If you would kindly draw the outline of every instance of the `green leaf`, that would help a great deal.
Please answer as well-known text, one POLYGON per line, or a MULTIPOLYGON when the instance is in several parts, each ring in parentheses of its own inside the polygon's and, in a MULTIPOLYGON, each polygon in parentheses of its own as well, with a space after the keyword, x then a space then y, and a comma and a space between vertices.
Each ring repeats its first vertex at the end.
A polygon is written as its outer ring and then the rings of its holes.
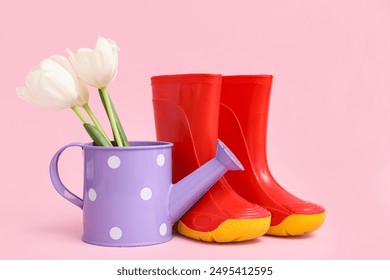
MULTIPOLYGON (((125 132, 121 123, 114 105, 112 101, 110 95, 109 98, 114 116, 115 117, 115 121, 117 125, 122 142, 124 146, 128 146, 128 140, 125 132)), ((104 108, 107 114, 107 108, 103 98, 101 89, 98 89, 99 93, 99 95, 103 104, 104 108)))
POLYGON ((112 146, 111 142, 109 142, 99 130, 94 126, 88 123, 86 123, 85 122, 84 127, 89 135, 97 146, 112 146))

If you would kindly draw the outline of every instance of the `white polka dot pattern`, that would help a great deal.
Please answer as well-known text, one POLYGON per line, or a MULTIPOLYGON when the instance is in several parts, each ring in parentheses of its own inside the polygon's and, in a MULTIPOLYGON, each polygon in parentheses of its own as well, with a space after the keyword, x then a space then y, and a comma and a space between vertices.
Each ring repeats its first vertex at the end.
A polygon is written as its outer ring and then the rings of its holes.
POLYGON ((140 195, 140 196, 142 200, 147 201, 151 199, 153 194, 152 189, 149 188, 149 187, 145 187, 141 190, 140 195))
POLYGON ((113 169, 117 169, 120 166, 121 162, 120 158, 118 156, 112 155, 114 156, 110 156, 107 162, 109 167, 113 169))
POLYGON ((161 236, 165 236, 167 232, 167 225, 164 223, 160 225, 159 232, 161 236))
POLYGON ((165 156, 163 154, 159 154, 157 157, 157 165, 161 167, 164 166, 165 160, 165 156))
POLYGON ((110 236, 113 240, 119 240, 122 236, 122 232, 121 228, 117 227, 112 227, 109 232, 110 236))
POLYGON ((95 201, 97 197, 97 194, 95 189, 91 188, 90 188, 88 192, 88 197, 90 201, 95 201))

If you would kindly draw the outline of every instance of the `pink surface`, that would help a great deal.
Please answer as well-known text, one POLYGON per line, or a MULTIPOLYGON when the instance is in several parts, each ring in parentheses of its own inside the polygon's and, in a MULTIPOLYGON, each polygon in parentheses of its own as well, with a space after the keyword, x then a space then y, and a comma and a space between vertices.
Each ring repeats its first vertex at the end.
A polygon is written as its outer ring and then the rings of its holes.
MULTIPOLYGON (((46 0, 26 1, 0 1, 0 33, 2 101, 0 113, 1 133, 0 259, 390 259, 390 126, 390 36, 390 4, 386 1, 290 1, 285 3, 266 1, 178 1, 74 1, 58 2, 46 0), (155 140, 150 81, 151 75, 202 72, 228 74, 274 74, 274 83, 271 100, 268 143, 269 161, 273 174, 284 187, 298 196, 323 204, 327 210, 327 220, 319 231, 307 236, 291 238, 262 237, 254 241, 237 244, 205 244, 176 235, 172 241, 158 246, 134 248, 107 248, 88 245, 81 241, 82 225, 81 211, 60 197, 51 185, 48 173, 48 164, 54 152, 63 145, 73 141, 89 141, 79 121, 71 111, 45 112, 16 99, 15 88, 23 85, 25 76, 40 60, 53 54, 66 55, 65 48, 94 47, 97 34, 114 39, 121 49, 118 75, 109 89, 130 140, 155 140)), ((61 165, 64 180, 71 189, 80 194, 82 182, 82 165, 81 152, 75 149, 64 155, 61 165)), ((104 116, 96 96, 91 92, 91 105, 103 120, 104 116)))

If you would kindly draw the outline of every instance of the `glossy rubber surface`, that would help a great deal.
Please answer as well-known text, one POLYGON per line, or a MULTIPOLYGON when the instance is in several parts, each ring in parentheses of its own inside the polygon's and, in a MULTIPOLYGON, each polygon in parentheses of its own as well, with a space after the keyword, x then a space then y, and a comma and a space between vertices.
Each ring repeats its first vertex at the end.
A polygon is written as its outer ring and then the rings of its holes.
POLYGON ((297 235, 316 230, 321 226, 325 218, 324 214, 325 210, 322 206, 299 198, 290 193, 278 184, 270 172, 267 161, 266 146, 268 114, 272 82, 273 77, 269 75, 255 75, 251 76, 224 76, 222 81, 219 127, 219 137, 233 152, 239 158, 245 169, 242 173, 228 173, 224 176, 240 196, 267 209, 271 212, 271 227, 267 234, 274 235, 297 235), (293 223, 283 221, 294 214, 293 223), (309 215, 314 215, 309 219, 311 223, 307 223, 309 215))
MULTIPOLYGON (((203 74, 182 74, 178 75, 156 76, 152 78, 153 101, 156 127, 157 139, 174 143, 173 152, 173 182, 176 182, 216 155, 215 148, 218 132, 218 123, 221 83, 222 79, 221 75, 203 74)), ((225 232, 226 239, 233 240, 237 238, 234 228, 244 231, 243 225, 238 222, 242 219, 260 219, 269 217, 270 213, 265 209, 242 198, 236 193, 223 177, 181 218, 180 222, 193 232, 203 233, 213 231, 226 221, 230 220, 229 232, 225 232)), ((256 235, 251 233, 247 238, 255 238, 265 233, 259 227, 256 235)), ((182 230, 179 226, 179 232, 185 235, 190 231, 182 230)), ((191 238, 199 239, 191 234, 191 238)))

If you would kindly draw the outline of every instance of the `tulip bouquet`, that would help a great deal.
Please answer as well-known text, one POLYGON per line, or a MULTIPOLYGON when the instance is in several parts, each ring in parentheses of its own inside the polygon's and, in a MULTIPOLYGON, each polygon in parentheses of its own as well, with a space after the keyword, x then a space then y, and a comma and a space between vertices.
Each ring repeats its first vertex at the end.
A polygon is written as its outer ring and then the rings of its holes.
POLYGON ((17 95, 23 100, 34 105, 51 110, 59 110, 68 108, 72 109, 82 122, 85 129, 96 145, 101 146, 128 146, 128 141, 114 106, 109 95, 107 88, 108 86, 116 76, 118 63, 118 46, 114 41, 102 37, 98 37, 95 49, 81 48, 75 53, 68 50, 69 58, 59 55, 55 55, 47 59, 42 60, 35 68, 30 71, 25 80, 26 86, 16 89, 17 95), (112 143, 88 104, 89 96, 87 85, 98 89, 99 95, 109 120, 113 134, 114 140, 112 143), (92 123, 88 121, 82 110, 88 115, 92 123))

